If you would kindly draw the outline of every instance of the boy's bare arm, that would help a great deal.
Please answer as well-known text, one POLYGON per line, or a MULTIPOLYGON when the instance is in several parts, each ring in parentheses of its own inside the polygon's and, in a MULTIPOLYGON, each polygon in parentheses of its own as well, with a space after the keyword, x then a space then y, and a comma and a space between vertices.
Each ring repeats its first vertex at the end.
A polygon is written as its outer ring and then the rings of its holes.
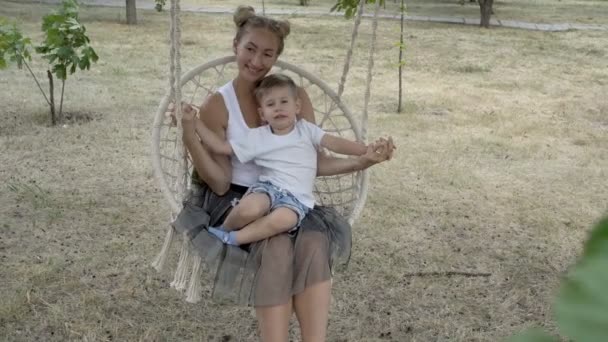
POLYGON ((321 146, 331 151, 339 154, 355 156, 360 156, 364 155, 367 151, 367 146, 361 143, 352 141, 339 137, 334 136, 329 134, 324 134, 321 140, 321 146))
POLYGON ((200 120, 195 120, 195 129, 197 134, 201 140, 202 143, 210 149, 213 153, 225 155, 231 155, 233 152, 232 148, 229 142, 221 139, 217 134, 212 131, 200 120))

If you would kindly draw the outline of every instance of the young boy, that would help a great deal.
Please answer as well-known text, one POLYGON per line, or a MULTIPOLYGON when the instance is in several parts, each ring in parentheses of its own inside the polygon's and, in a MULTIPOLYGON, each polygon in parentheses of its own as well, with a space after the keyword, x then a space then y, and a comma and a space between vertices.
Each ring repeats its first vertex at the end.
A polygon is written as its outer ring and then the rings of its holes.
POLYGON ((298 120, 297 115, 300 109, 300 102, 297 96, 297 87, 289 77, 279 74, 273 74, 262 79, 255 91, 261 117, 267 124, 250 130, 247 135, 223 141, 198 119, 196 123, 196 130, 202 141, 214 153, 228 155, 234 154, 243 164, 252 161, 263 168, 257 183, 251 187, 227 217, 221 227, 209 227, 209 231, 227 244, 238 245, 254 242, 288 231, 297 229, 302 220, 315 203, 313 191, 317 170, 317 147, 324 147, 336 153, 348 155, 364 155, 368 148, 363 144, 326 134, 321 128, 303 119, 298 120), (266 220, 261 218, 268 214, 266 220))

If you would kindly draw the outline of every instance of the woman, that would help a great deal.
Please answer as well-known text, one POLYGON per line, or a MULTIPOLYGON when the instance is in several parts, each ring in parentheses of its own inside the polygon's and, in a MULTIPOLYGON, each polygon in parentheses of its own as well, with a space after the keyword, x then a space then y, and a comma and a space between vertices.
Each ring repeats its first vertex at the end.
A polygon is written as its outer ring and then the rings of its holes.
MULTIPOLYGON (((346 263, 350 256, 350 226, 332 208, 315 207, 303 222, 296 237, 281 234, 249 246, 249 257, 242 267, 253 269, 250 293, 245 290, 247 302, 254 305, 262 341, 287 341, 289 321, 294 310, 299 322, 303 341, 324 341, 329 312, 331 283, 331 267, 338 262, 346 263)), ((253 90, 256 82, 268 73, 283 50, 285 37, 289 34, 289 23, 255 15, 253 8, 246 6, 239 6, 234 15, 237 32, 233 42, 233 50, 236 56, 238 71, 237 77, 207 99, 200 109, 200 119, 219 136, 226 139, 233 135, 243 134, 247 130, 261 125, 253 90)), ((248 187, 256 181, 259 173, 256 165, 239 163, 238 159, 209 153, 200 142, 195 131, 195 114, 190 106, 184 106, 182 123, 184 143, 191 156, 196 171, 193 177, 193 186, 188 203, 201 208, 210 215, 210 225, 221 222, 231 207, 230 203, 241 197, 248 187)), ((370 145, 365 156, 353 159, 332 158, 319 154, 318 175, 332 175, 360 170, 391 158, 394 147, 390 139, 381 139, 370 145)), ((304 89, 298 89, 302 118, 314 122, 314 111, 310 100, 304 89)), ((234 268, 235 263, 223 262, 234 268)), ((222 272, 222 259, 218 272, 222 272)), ((207 234, 204 229, 200 234, 207 234)))

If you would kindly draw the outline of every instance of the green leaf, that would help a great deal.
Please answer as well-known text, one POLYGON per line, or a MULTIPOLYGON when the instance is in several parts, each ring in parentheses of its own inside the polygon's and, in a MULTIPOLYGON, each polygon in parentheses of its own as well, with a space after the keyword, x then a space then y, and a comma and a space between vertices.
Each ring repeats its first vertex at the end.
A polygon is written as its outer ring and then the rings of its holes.
POLYGON ((66 80, 67 76, 66 66, 62 64, 57 64, 53 67, 52 71, 57 77, 58 78, 62 80, 66 80))
POLYGON ((48 31, 49 29, 56 28, 58 27, 60 23, 64 21, 64 17, 62 15, 54 13, 52 13, 43 17, 42 30, 44 31, 48 31))
POLYGON ((585 246, 585 251, 583 257, 563 282, 556 305, 556 314, 557 322, 561 332, 574 341, 603 342, 608 340, 608 254, 606 248, 606 233, 608 220, 604 218, 591 232, 590 237, 585 246))
POLYGON ((57 54, 51 54, 53 55, 49 55, 47 58, 49 62, 49 64, 52 64, 57 60, 58 56, 57 54))
POLYGON ((74 54, 74 50, 70 47, 66 46, 63 46, 59 48, 56 53, 59 57, 60 59, 65 60, 71 59, 74 54))
POLYGON ((80 30, 82 26, 81 25, 75 18, 69 18, 64 22, 69 25, 69 29, 72 30, 80 30))
POLYGON ((37 53, 43 54, 48 53, 49 49, 47 46, 38 46, 34 48, 37 53))
POLYGON ((56 29, 50 29, 48 30, 47 31, 46 38, 44 44, 44 45, 49 47, 50 48, 56 46, 60 46, 64 42, 65 38, 63 33, 56 29))
POLYGON ((98 56, 95 51, 91 48, 91 54, 90 56, 92 61, 95 62, 97 61, 99 57, 98 56))
POLYGON ((558 340, 539 329, 529 329, 506 340, 506 342, 557 342, 558 340))
POLYGON ((3 56, 0 55, 0 69, 4 69, 8 66, 7 65, 6 61, 3 56))
POLYGON ((603 218, 591 232, 588 240, 584 247, 583 258, 589 258, 599 256, 608 257, 608 217, 603 218))
POLYGON ((89 64, 88 59, 86 58, 81 58, 79 61, 78 65, 81 70, 83 70, 87 68, 89 64))

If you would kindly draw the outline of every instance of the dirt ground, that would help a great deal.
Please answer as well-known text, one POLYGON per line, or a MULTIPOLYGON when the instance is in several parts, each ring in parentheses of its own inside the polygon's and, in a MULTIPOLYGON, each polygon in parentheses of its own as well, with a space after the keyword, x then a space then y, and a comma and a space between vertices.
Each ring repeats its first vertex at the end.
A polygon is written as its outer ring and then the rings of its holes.
MULTIPOLYGON (((366 208, 355 226, 353 255, 348 271, 335 276, 328 341, 496 341, 532 325, 553 329, 551 302, 561 276, 576 258, 588 228, 608 211, 608 36, 601 32, 572 31, 557 33, 410 23, 406 26, 405 112, 397 114, 398 23, 381 21, 370 107, 369 136, 392 135, 399 146, 394 161, 373 168, 366 208), (448 271, 480 273, 476 276, 430 274, 448 271)), ((28 73, 13 66, 0 72, 0 336, 9 341, 256 341, 256 327, 252 309, 221 306, 208 299, 208 287, 200 304, 188 304, 170 286, 173 266, 158 274, 148 265, 160 249, 169 217, 169 207, 161 195, 150 162, 150 134, 153 115, 167 84, 167 14, 140 11, 141 24, 131 27, 119 23, 123 10, 88 8, 80 16, 101 59, 89 70, 68 77, 64 108, 73 118, 64 125, 49 127, 48 109, 28 73)), ((291 17, 292 31, 282 58, 314 73, 336 87, 353 23, 339 19, 291 17)), ((213 58, 230 54, 234 26, 228 16, 184 15, 183 65, 185 70, 213 58)), ((361 113, 370 26, 365 21, 344 98, 354 113, 361 113)), ((51 7, 0 1, 0 15, 15 19, 19 27, 36 42, 41 42, 40 19, 51 7)), ((31 67, 45 85, 45 63, 36 56, 31 67)), ((298 330, 294 321, 291 338, 297 342, 298 330)))

